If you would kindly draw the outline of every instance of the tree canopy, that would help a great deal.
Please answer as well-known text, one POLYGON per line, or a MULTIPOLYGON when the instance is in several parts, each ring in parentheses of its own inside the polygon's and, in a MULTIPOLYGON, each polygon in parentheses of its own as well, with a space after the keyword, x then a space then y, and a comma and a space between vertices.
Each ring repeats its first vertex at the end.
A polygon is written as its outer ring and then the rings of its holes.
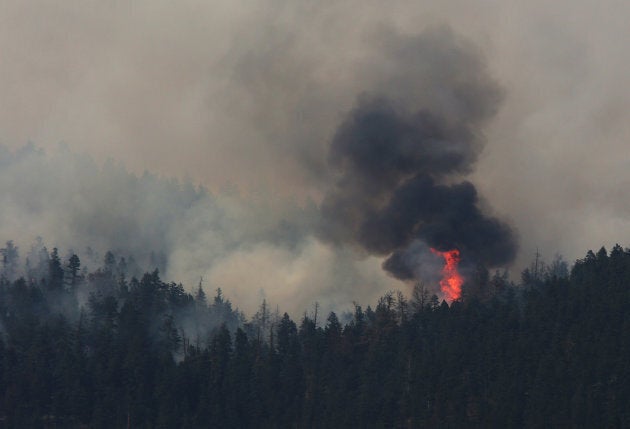
POLYGON ((148 428, 247 427, 266 428, 289 427, 629 427, 630 419, 630 251, 619 246, 588 253, 570 268, 558 258, 550 264, 539 264, 523 273, 521 284, 512 284, 505 273, 479 276, 486 284, 450 305, 430 295, 421 283, 408 293, 388 293, 372 306, 355 305, 353 313, 344 318, 334 313, 318 319, 317 308, 296 321, 262 301, 259 311, 248 320, 217 288, 208 300, 201 281, 191 294, 179 284, 164 282, 157 270, 130 279, 113 251, 106 254, 102 267, 90 273, 81 270, 79 255, 60 256, 59 250, 40 249, 24 269, 25 275, 17 277, 18 249, 9 241, 1 253, 4 259, 0 279, 0 422, 6 427, 144 427, 148 428))

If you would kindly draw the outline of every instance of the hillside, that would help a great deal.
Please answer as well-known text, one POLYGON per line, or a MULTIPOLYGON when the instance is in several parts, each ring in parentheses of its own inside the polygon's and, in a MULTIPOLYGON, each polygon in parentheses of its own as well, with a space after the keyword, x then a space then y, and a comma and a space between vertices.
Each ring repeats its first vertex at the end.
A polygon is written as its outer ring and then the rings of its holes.
POLYGON ((3 248, 4 264, 0 293, 0 418, 6 427, 266 427, 626 427, 630 426, 630 315, 630 252, 616 245, 609 254, 604 248, 575 262, 569 272, 545 267, 524 272, 520 284, 509 283, 499 272, 491 278, 483 275, 462 299, 447 305, 418 284, 407 299, 403 293, 386 294, 376 303, 364 308, 357 304, 353 315, 318 314, 316 304, 297 321, 264 300, 257 314, 246 317, 218 292, 208 300, 200 282, 195 294, 186 293, 181 285, 162 282, 157 271, 129 280, 122 264, 109 252, 102 267, 92 273, 81 272, 79 257, 61 260, 56 249, 40 261, 38 277, 12 279, 10 247, 3 248))

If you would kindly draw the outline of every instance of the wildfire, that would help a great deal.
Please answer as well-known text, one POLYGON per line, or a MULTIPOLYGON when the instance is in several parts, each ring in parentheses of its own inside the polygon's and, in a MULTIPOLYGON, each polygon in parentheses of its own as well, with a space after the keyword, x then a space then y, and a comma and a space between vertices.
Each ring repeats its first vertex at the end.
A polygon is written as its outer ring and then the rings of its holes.
POLYGON ((459 250, 455 249, 442 252, 435 249, 431 248, 431 252, 444 258, 445 264, 442 270, 442 278, 440 281, 440 287, 446 298, 451 301, 458 300, 461 296, 461 287, 464 281, 463 277, 458 272, 457 267, 460 261, 460 254, 459 250))

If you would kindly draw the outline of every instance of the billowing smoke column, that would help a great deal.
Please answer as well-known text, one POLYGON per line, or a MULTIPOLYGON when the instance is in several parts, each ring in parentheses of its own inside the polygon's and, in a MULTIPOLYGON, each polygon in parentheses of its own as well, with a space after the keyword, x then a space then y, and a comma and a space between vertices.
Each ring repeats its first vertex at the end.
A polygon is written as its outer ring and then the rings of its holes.
POLYGON ((403 60, 400 68, 406 69, 388 84, 404 86, 393 90, 386 86, 382 95, 363 95, 335 133, 331 146, 329 162, 338 176, 321 203, 325 221, 324 236, 333 241, 357 244, 370 253, 388 256, 383 267, 397 278, 407 280, 418 278, 423 255, 419 255, 429 247, 441 252, 459 250, 462 261, 491 267, 506 264, 514 259, 517 248, 515 235, 507 224, 481 212, 477 191, 472 183, 461 179, 462 175, 470 172, 483 143, 481 127, 495 113, 500 97, 499 89, 487 76, 482 62, 448 32, 442 31, 407 41, 401 53, 414 56, 411 60, 403 60))

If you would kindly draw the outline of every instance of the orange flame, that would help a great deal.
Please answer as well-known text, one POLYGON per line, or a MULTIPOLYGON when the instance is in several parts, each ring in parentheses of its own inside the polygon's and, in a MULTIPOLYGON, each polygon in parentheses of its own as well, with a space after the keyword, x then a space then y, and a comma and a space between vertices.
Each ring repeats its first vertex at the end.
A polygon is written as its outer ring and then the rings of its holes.
POLYGON ((442 252, 435 249, 431 248, 431 252, 444 258, 445 264, 442 270, 442 278, 439 283, 442 291, 447 299, 451 301, 458 300, 461 296, 461 287, 464 282, 463 278, 458 272, 457 267, 460 261, 460 252, 456 249, 442 252))

